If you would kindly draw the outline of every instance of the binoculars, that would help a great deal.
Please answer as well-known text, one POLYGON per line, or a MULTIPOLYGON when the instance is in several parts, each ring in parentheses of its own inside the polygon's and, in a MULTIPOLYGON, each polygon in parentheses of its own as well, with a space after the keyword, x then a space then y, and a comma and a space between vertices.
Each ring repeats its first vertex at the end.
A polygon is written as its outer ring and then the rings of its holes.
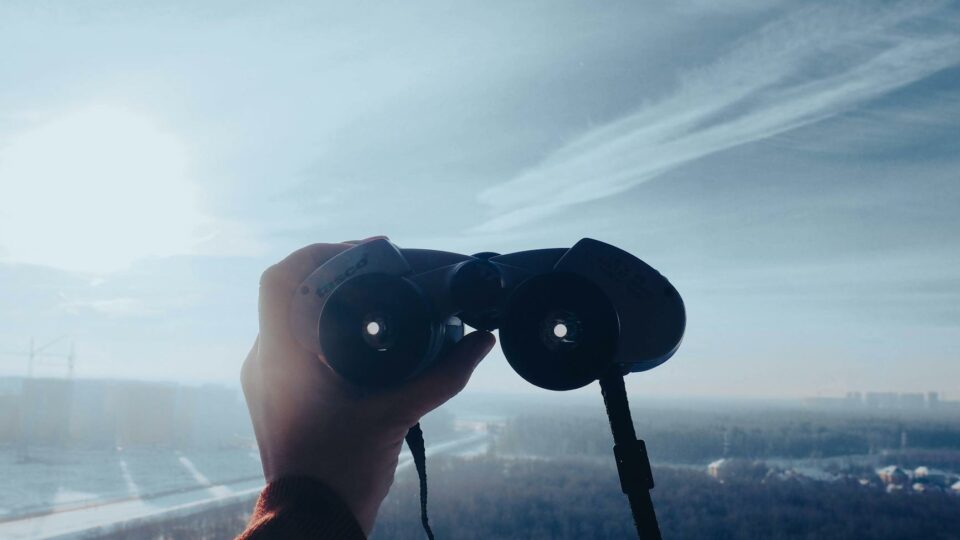
POLYGON ((649 370, 668 360, 678 348, 686 326, 684 304, 677 290, 656 270, 625 251, 596 240, 582 239, 571 248, 541 249, 506 254, 484 253, 469 255, 422 249, 401 249, 383 238, 350 247, 320 266, 299 286, 291 305, 290 321, 296 340, 307 349, 323 356, 332 368, 351 383, 365 387, 385 387, 407 380, 436 362, 447 348, 464 336, 464 325, 483 330, 498 330, 503 353, 514 370, 527 381, 544 389, 567 390, 583 387, 614 369, 621 374, 649 370))

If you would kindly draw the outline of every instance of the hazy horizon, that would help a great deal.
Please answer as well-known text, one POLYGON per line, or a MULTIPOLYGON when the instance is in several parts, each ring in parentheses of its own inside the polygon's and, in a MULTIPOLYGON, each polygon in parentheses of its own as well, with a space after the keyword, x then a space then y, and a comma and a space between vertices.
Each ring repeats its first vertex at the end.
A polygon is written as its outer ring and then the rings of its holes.
MULTIPOLYGON (((677 355, 663 366, 627 379, 632 395, 684 398, 841 396, 848 391, 939 392, 948 399, 960 399, 960 8, 951 2, 689 2, 562 2, 397 5, 228 2, 147 5, 11 2, 0 5, 0 252, 0 376, 26 373, 26 346, 68 336, 46 352, 63 356, 76 343, 76 376, 237 384, 240 365, 255 337, 257 281, 262 269, 303 244, 386 234, 399 245, 470 253, 570 246, 581 237, 598 238, 630 251, 666 275, 685 298, 689 328, 677 355)), ((496 348, 471 381, 469 392, 542 392, 515 375, 496 348)), ((61 358, 46 358, 35 374, 61 377, 67 371, 61 358)))

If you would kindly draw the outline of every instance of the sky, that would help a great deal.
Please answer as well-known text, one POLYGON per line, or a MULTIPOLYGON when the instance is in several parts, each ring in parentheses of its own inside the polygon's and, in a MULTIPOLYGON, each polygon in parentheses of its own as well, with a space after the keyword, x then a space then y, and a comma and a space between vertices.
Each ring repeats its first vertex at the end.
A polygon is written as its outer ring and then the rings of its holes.
MULTIPOLYGON (((349 3, 287 2, 7 2, 0 10, 0 374, 25 374, 30 337, 39 345, 66 335, 46 352, 62 356, 75 343, 76 375, 236 384, 240 365, 255 336, 257 281, 263 269, 301 245, 387 234, 397 245, 471 253, 569 246, 586 236, 625 248, 662 272, 683 294, 689 318, 685 341, 673 360, 627 381, 632 394, 655 396, 801 397, 870 390, 935 391, 960 400, 960 7, 951 2, 620 1, 349 3)), ((498 351, 479 367, 469 390, 543 393, 512 372, 498 351)), ((38 375, 65 376, 62 357, 50 355, 35 367, 38 375)))

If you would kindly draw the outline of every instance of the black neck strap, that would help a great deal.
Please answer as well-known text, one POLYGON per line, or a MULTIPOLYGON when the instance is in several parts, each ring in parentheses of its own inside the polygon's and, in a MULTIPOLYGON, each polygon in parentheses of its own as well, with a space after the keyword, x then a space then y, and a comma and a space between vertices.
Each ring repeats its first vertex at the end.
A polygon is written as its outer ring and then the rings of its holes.
MULTIPOLYGON (((600 379, 601 390, 614 441, 614 453, 622 490, 627 495, 637 532, 640 540, 662 540, 650 493, 654 485, 650 464, 644 441, 637 439, 630 412, 623 376, 619 371, 613 371, 600 379)), ((410 428, 405 438, 407 444, 410 449, 419 480, 421 522, 429 540, 434 540, 427 513, 427 479, 425 465, 425 446, 421 428, 419 423, 410 428)))
POLYGON ((641 540, 662 540, 650 493, 654 485, 650 464, 644 441, 637 439, 630 412, 623 376, 620 371, 612 371, 599 380, 601 389, 614 440, 614 453, 622 490, 627 495, 638 535, 641 540))

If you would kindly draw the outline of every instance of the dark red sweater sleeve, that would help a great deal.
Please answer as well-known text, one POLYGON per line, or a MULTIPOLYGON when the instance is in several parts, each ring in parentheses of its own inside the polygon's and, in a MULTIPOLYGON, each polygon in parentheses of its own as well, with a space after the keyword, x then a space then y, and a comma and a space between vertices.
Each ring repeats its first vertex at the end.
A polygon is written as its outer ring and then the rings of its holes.
POLYGON ((365 540, 365 535, 350 511, 340 499, 319 481, 304 477, 293 477, 276 480, 267 485, 260 495, 246 529, 236 540, 310 539, 365 540))

